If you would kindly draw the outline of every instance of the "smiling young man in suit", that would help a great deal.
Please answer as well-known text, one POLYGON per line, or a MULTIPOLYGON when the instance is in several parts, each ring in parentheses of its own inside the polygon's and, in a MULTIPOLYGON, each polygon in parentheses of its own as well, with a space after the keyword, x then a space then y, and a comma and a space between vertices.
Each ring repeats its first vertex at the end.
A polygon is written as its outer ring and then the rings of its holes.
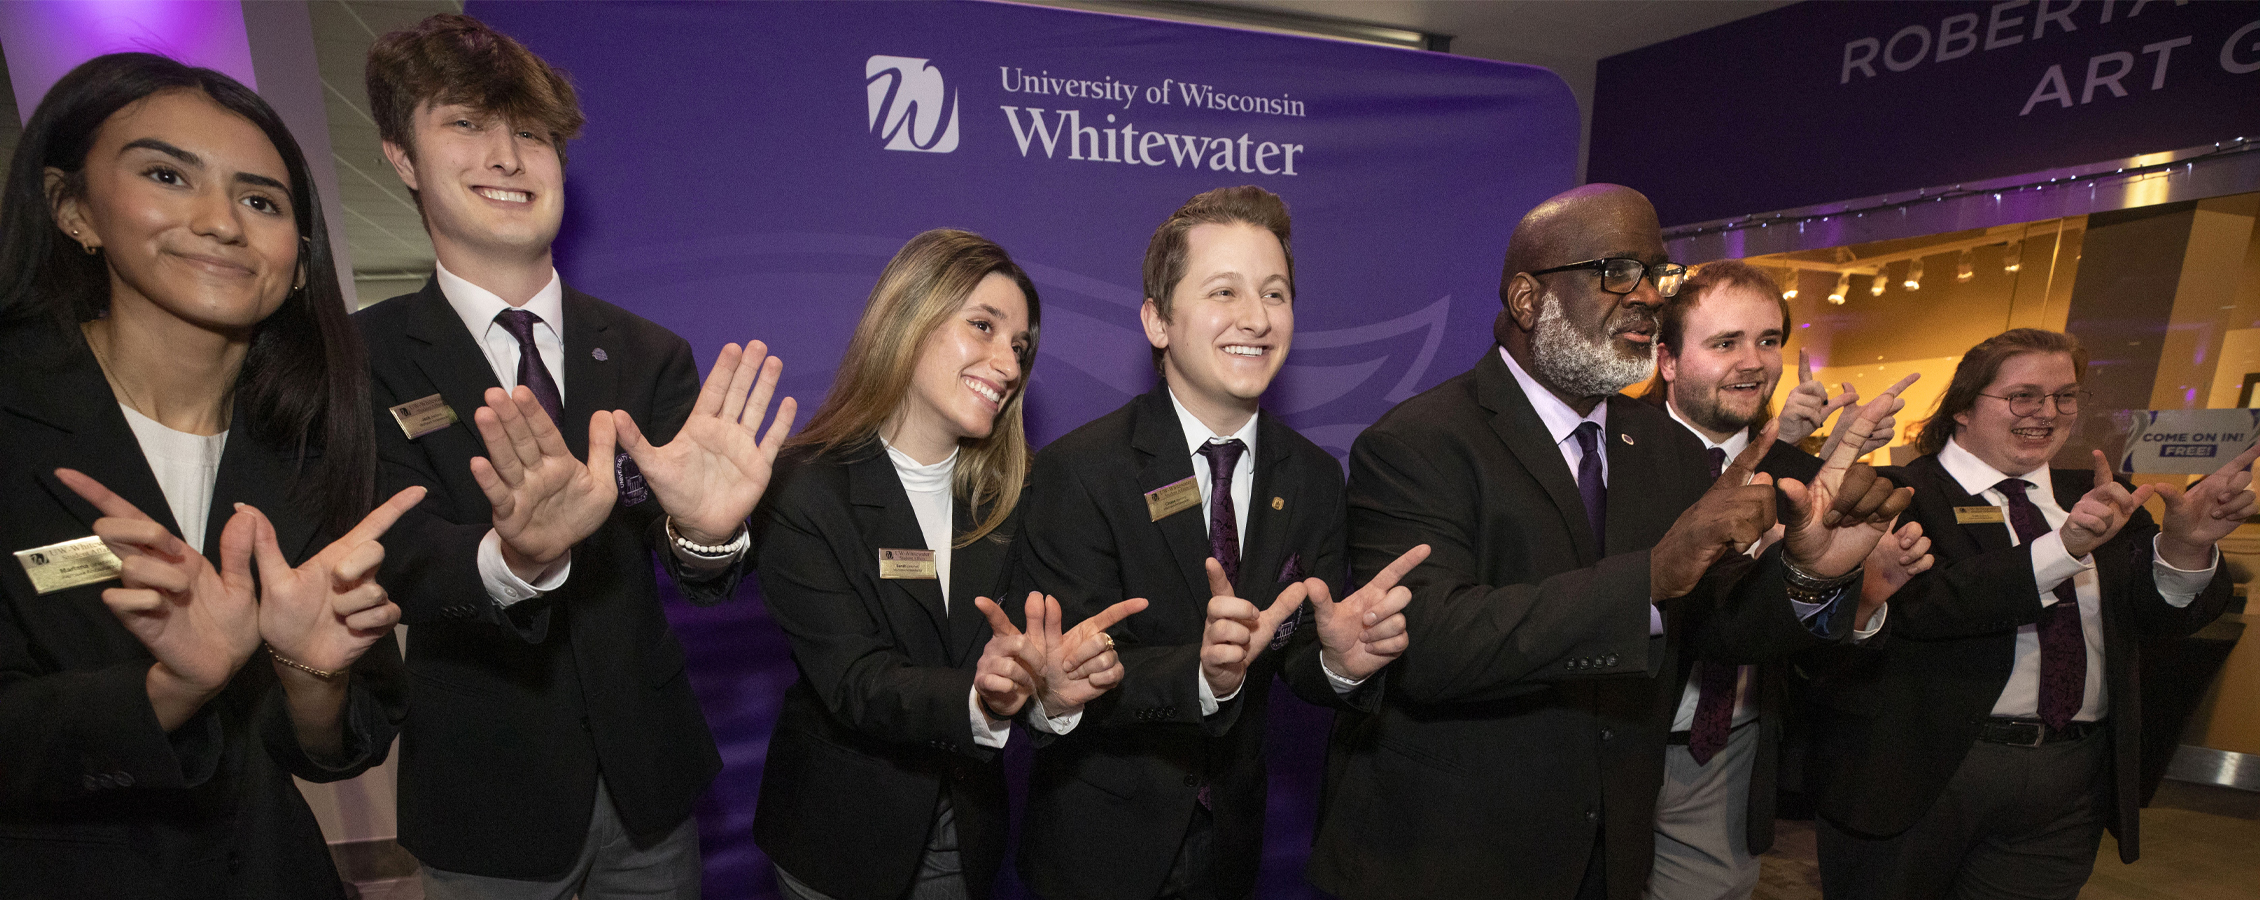
POLYGON ((2090 470, 2049 468, 2077 423, 2088 354, 2069 334, 2016 328, 1968 350, 1915 446, 1925 454, 1892 474, 1918 489, 1910 514, 1933 538, 1938 567, 1904 587, 1879 636, 1820 686, 1813 765, 1818 789, 1818 846, 1824 893, 1833 900, 1944 897, 2076 897, 2092 871, 2103 830, 2114 832, 2124 862, 2137 859, 2141 718, 2137 655, 2142 637, 2188 634, 2219 616, 2232 592, 2214 545, 2257 510, 2249 471, 2259 445, 2187 489, 2164 483, 2131 489, 2113 478, 2100 450, 2090 470), (2154 494, 2165 502, 2162 526, 2141 507, 2154 494))
POLYGON ((794 406, 786 399, 764 440, 755 439, 780 367, 759 345, 725 347, 702 391, 689 344, 657 325, 562 285, 550 252, 562 218, 564 145, 583 121, 569 83, 525 47, 466 16, 442 15, 378 40, 368 59, 368 91, 388 159, 417 200, 439 264, 423 291, 391 299, 355 316, 370 349, 382 485, 425 485, 430 497, 396 532, 381 574, 413 631, 408 658, 414 711, 403 733, 399 796, 401 843, 424 863, 424 888, 431 898, 698 897, 701 867, 692 808, 721 764, 685 675, 683 651, 662 617, 653 554, 693 602, 718 602, 732 594, 746 567, 746 518, 761 495, 794 406))
MULTIPOLYGON (((1392 665, 1377 711, 1338 721, 1331 743, 1330 774, 1309 873, 1317 887, 1350 900, 1455 896, 1626 900, 1640 896, 1654 855, 1652 825, 1664 762, 1670 674, 1685 651, 1737 663, 1847 635, 1859 565, 1907 497, 1838 453, 1809 485, 1783 483, 1795 515, 1783 540, 1751 562, 1741 555, 1775 523, 1776 485, 1752 471, 1764 446, 1749 448, 1713 480, 1695 439, 1656 408, 1616 393, 1650 374, 1656 310, 1684 275, 1669 259, 1647 198, 1621 185, 1585 185, 1540 203, 1513 230, 1502 278, 1497 343, 1466 372, 1399 405, 1358 438, 1349 461, 1350 553, 1354 573, 1373 572, 1416 543, 1434 547, 1425 564, 1408 576, 1410 646, 1392 665)), ((1876 403, 1854 425, 1863 441, 1882 414, 1876 403)))
POLYGON ((1336 460, 1258 406, 1292 345, 1295 300, 1288 212, 1277 195, 1249 186, 1214 190, 1192 198, 1156 230, 1145 257, 1142 320, 1162 380, 1152 391, 1046 446, 1034 464, 1022 542, 1022 587, 1056 596, 1070 625, 1126 598, 1143 597, 1151 605, 1114 628, 1124 673, 1121 684, 1071 717, 1031 716, 1036 729, 1052 735, 1037 753, 1019 866, 1030 888, 1044 897, 1101 900, 1246 897, 1252 893, 1261 852, 1264 800, 1263 731, 1271 678, 1284 667, 1305 696, 1354 697, 1407 644, 1400 612, 1410 593, 1391 586, 1426 553, 1408 552, 1370 586, 1335 602, 1344 581, 1342 475, 1336 460), (1309 597, 1314 611, 1292 635, 1280 632, 1309 597), (1265 652, 1300 636, 1289 652, 1265 652))

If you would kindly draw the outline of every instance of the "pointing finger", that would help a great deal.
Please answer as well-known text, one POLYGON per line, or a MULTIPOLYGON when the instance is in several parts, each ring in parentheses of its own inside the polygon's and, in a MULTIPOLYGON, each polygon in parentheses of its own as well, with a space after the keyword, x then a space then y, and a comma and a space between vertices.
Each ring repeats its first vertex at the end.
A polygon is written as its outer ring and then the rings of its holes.
POLYGON ((1212 597, 1231 597, 1235 596, 1233 587, 1223 570, 1220 563, 1212 557, 1205 561, 1205 567, 1212 597))
POLYGON ((2107 459, 2102 451, 2098 449, 2091 451, 2094 472, 2093 487, 2099 489, 2116 482, 2107 459))
POLYGON ((1798 352, 1798 380, 1800 385, 1811 382, 1815 380, 1809 353, 1806 349, 1801 348, 1798 352))
POLYGON ((1367 586, 1368 589, 1386 592, 1395 587, 1404 576, 1408 574, 1430 555, 1432 549, 1426 544, 1419 544, 1407 551, 1382 569, 1367 586))
POLYGON ((974 601, 977 608, 987 620, 995 634, 1010 637, 1021 637, 1021 632, 1009 619, 1001 608, 993 601, 986 597, 976 597, 974 601))
POLYGON ((154 521, 131 503, 108 489, 93 478, 70 468, 59 468, 53 474, 75 493, 92 505, 104 516, 145 521, 154 521))
POLYGON ((364 517, 340 542, 362 542, 375 541, 383 535, 407 512, 423 500, 428 490, 423 486, 415 485, 402 490, 364 517))

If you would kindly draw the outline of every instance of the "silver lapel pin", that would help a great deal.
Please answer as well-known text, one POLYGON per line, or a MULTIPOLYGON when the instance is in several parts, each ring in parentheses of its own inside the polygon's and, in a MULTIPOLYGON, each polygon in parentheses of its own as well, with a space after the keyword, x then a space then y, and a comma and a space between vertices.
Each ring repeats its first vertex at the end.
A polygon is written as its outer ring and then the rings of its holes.
POLYGON ((608 356, 606 352, 602 347, 592 349, 592 357, 599 362, 608 360, 608 356))

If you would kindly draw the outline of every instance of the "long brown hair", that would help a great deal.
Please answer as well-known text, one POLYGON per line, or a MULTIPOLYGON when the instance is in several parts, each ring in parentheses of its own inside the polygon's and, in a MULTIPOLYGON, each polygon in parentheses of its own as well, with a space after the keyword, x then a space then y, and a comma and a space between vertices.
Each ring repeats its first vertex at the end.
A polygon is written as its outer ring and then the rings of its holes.
POLYGON ((1915 444, 1918 454, 1928 455, 1940 452, 1958 428, 1956 416, 1973 408, 1979 393, 1992 383, 2003 364, 2013 357, 2028 353, 2065 353, 2071 358, 2075 379, 2083 384, 2089 354, 2073 336, 2064 333, 2030 328, 2021 328, 2008 331, 1983 341, 1965 353, 1935 411, 1921 426, 1915 444))
POLYGON ((1026 297, 1029 318, 1027 343, 1019 355, 1020 378, 999 412, 988 437, 963 441, 953 477, 953 493, 976 507, 990 503, 989 514, 951 545, 962 548, 995 531, 1015 509, 1032 459, 1023 424, 1023 402, 1040 335, 1040 304, 1031 280, 998 244, 969 231, 936 228, 914 237, 890 260, 870 295, 826 398, 805 429, 788 441, 788 446, 812 446, 820 452, 875 446, 879 430, 905 400, 925 340, 957 311, 976 286, 991 273, 1009 276, 1026 297))

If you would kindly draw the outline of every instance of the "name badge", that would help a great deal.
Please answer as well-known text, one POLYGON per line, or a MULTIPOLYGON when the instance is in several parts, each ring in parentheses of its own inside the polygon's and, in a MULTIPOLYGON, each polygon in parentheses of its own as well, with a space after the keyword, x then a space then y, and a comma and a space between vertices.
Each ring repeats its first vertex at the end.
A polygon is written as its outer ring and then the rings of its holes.
POLYGON ((44 594, 118 578, 122 570, 122 563, 97 536, 83 538, 15 552, 15 557, 24 568, 37 593, 44 594))
POLYGON ((2001 506, 1955 507, 1956 523, 1961 525, 1974 524, 2002 524, 2007 521, 2005 511, 2001 506))
POLYGON ((445 402, 440 394, 436 394, 390 407, 390 411, 408 439, 413 440, 448 427, 458 422, 460 417, 445 402))
POLYGON ((938 580, 938 571, 933 551, 921 549, 902 549, 880 548, 878 552, 879 570, 881 579, 938 580))
POLYGON ((1189 508, 1197 508, 1201 503, 1197 477, 1189 477, 1144 494, 1152 521, 1156 521, 1189 508))

